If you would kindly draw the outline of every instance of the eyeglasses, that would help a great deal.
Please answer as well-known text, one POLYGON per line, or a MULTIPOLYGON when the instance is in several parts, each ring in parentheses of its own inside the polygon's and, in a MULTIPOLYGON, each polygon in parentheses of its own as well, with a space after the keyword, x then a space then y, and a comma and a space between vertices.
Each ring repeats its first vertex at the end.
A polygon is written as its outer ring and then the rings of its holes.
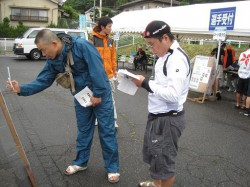
POLYGON ((149 43, 145 45, 149 48, 153 48, 156 42, 159 41, 161 42, 163 37, 163 36, 159 37, 154 39, 158 39, 153 43, 149 43))
POLYGON ((151 44, 146 44, 147 48, 153 48, 155 43, 155 42, 151 44))

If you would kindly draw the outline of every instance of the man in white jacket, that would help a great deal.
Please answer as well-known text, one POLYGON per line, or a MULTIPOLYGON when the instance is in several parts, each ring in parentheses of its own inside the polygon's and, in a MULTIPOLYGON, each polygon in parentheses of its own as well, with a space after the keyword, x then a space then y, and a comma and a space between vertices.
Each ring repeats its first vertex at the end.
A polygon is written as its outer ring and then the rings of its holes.
POLYGON ((238 91, 240 87, 240 81, 241 79, 245 80, 246 84, 245 82, 246 86, 245 87, 246 93, 245 93, 247 98, 246 99, 246 112, 243 114, 246 116, 250 116, 250 43, 249 45, 249 49, 244 52, 242 52, 239 58, 238 65, 239 63, 239 67, 238 74, 240 79, 237 87, 237 93, 236 98, 240 97, 238 91))
POLYGON ((165 187, 171 187, 175 180, 175 166, 178 150, 178 141, 185 127, 184 112, 183 104, 185 103, 189 89, 190 71, 190 65, 189 58, 179 45, 172 34, 169 25, 162 21, 153 21, 147 26, 143 35, 153 53, 159 57, 155 66, 155 76, 154 80, 149 80, 139 74, 140 80, 133 79, 134 83, 139 87, 143 87, 149 92, 148 97, 148 112, 149 110, 147 125, 144 137, 143 154, 143 160, 150 165, 150 174, 153 181, 140 182, 139 186, 144 187, 148 186, 165 187))

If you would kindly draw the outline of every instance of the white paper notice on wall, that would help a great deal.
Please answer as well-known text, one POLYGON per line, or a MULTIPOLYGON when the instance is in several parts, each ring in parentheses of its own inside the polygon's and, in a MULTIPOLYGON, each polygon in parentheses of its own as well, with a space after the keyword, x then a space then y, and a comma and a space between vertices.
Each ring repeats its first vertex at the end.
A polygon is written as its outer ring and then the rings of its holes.
POLYGON ((93 96, 93 92, 87 87, 84 88, 84 89, 79 92, 74 96, 76 99, 81 105, 81 106, 86 107, 93 105, 92 104, 90 100, 90 98, 93 96))

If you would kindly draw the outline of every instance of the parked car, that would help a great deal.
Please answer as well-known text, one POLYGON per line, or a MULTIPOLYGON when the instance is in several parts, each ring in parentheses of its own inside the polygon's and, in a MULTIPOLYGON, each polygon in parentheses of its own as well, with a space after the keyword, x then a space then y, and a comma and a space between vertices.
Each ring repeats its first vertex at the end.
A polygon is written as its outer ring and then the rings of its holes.
MULTIPOLYGON (((30 28, 22 35, 24 36, 15 39, 13 48, 14 54, 19 55, 25 55, 28 59, 37 60, 41 58, 42 56, 42 54, 40 50, 38 50, 38 49, 34 42, 37 34, 40 30, 45 29, 43 28, 30 28)), ((72 36, 76 36, 84 39, 88 39, 88 36, 87 31, 82 30, 66 29, 50 28, 46 28, 49 29, 57 34, 60 33, 64 33, 68 34, 72 36)))

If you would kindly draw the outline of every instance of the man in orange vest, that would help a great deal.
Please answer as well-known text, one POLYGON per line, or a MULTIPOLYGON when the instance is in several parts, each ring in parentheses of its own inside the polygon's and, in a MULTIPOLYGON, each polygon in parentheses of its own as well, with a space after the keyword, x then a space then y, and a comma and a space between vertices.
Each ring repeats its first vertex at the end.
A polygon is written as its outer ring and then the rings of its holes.
POLYGON ((223 66, 224 64, 224 68, 226 68, 231 65, 232 65, 235 60, 235 51, 229 43, 226 47, 225 52, 224 61, 223 66))
POLYGON ((97 49, 100 54, 102 58, 104 67, 109 79, 111 85, 112 91, 112 96, 114 108, 115 127, 118 128, 117 119, 117 114, 116 110, 114 97, 115 87, 114 81, 117 75, 116 53, 116 51, 115 44, 113 39, 109 38, 109 34, 111 33, 111 30, 113 22, 109 17, 101 17, 99 21, 97 26, 95 26, 92 33, 93 37, 90 40, 97 49))

